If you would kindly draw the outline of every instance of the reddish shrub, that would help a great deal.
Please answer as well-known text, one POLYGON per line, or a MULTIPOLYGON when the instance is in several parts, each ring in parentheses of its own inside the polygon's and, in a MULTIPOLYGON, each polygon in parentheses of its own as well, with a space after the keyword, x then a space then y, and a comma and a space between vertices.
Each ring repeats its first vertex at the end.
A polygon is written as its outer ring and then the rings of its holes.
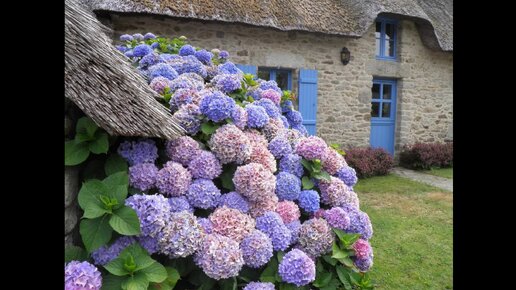
POLYGON ((416 143, 412 145, 405 145, 400 153, 400 165, 407 168, 416 169, 429 169, 432 167, 448 167, 453 165, 453 143, 416 143))
POLYGON ((385 175, 389 173, 389 170, 393 167, 394 163, 392 156, 388 152, 381 148, 375 148, 367 147, 365 148, 352 148, 347 150, 345 158, 349 166, 355 169, 359 178, 381 175, 385 175))

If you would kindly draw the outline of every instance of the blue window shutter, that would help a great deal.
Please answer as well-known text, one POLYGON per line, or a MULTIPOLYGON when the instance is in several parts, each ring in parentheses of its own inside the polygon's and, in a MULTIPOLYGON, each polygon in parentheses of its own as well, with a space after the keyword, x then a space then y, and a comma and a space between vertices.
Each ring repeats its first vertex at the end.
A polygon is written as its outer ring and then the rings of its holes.
POLYGON ((300 69, 299 84, 299 110, 303 118, 303 124, 306 128, 310 135, 316 135, 316 124, 317 102, 317 70, 300 69))
POLYGON ((235 64, 237 67, 245 73, 249 73, 255 75, 256 77, 257 73, 257 66, 249 65, 235 64))

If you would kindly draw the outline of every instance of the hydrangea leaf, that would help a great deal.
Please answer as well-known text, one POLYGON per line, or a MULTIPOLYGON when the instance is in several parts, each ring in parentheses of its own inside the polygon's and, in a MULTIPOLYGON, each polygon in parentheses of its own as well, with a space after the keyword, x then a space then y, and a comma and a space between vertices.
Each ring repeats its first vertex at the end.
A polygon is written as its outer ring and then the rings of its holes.
POLYGON ((88 157, 90 152, 87 143, 81 143, 77 144, 74 140, 69 141, 65 142, 65 165, 68 166, 73 166, 81 163, 87 159, 88 157))
POLYGON ((135 270, 136 271, 138 271, 145 268, 150 266, 151 265, 156 261, 149 256, 148 252, 144 249, 138 244, 132 244, 126 248, 120 253, 120 257, 124 259, 128 257, 130 255, 133 257, 135 262, 137 266, 135 270))
POLYGON ((236 277, 231 277, 233 278, 224 279, 219 281, 220 287, 221 290, 237 290, 237 284, 236 277))
MULTIPOLYGON (((326 286, 320 288, 320 290, 332 290, 341 289, 339 288, 338 288, 341 284, 338 279, 334 277, 330 281, 326 286)), ((350 290, 353 288, 349 288, 350 290)), ((347 287, 346 289, 348 289, 347 287)))
POLYGON ((331 181, 331 175, 330 175, 325 171, 321 171, 316 173, 315 174, 314 172, 313 177, 320 180, 321 179, 328 181, 331 181))
POLYGON ((145 274, 141 272, 136 272, 133 277, 129 277, 123 282, 122 283, 122 289, 129 290, 147 290, 148 286, 149 286, 149 282, 145 274))
POLYGON ((276 281, 276 275, 278 271, 278 263, 276 259, 272 258, 269 262, 267 266, 264 270, 260 276, 260 281, 263 282, 268 282, 275 283, 276 281))
POLYGON ((83 249, 79 247, 72 245, 65 247, 65 263, 75 260, 76 261, 86 261, 88 260, 88 256, 87 252, 83 249))
POLYGON ((309 177, 305 176, 303 176, 302 181, 303 189, 305 190, 309 190, 313 188, 314 187, 314 183, 313 182, 309 177))
POLYGON ((103 216, 95 219, 83 219, 80 224, 80 233, 84 244, 88 252, 90 253, 102 246, 106 244, 111 238, 112 234, 112 229, 108 222, 109 218, 107 214, 103 216))
POLYGON ((109 221, 110 226, 117 232, 123 235, 136 235, 140 234, 140 225, 138 217, 135 211, 131 208, 124 206, 114 211, 109 221))
POLYGON ((167 271, 164 266, 157 262, 154 262, 149 266, 140 270, 140 272, 145 274, 147 278, 148 281, 153 282, 159 283, 164 281, 167 277, 167 271))
POLYGON ((109 176, 119 172, 127 172, 128 170, 128 165, 126 161, 120 156, 117 154, 111 154, 106 161, 104 168, 106 175, 109 176))
POLYGON ((315 281, 313 282, 313 286, 320 288, 325 286, 328 285, 332 278, 332 273, 330 272, 320 272, 316 277, 315 281))
POLYGON ((339 249, 339 250, 335 252, 335 250, 333 253, 331 257, 338 260, 341 259, 347 258, 348 257, 348 253, 344 251, 339 249))
POLYGON ((348 257, 343 257, 345 258, 340 258, 337 260, 346 266, 352 268, 353 266, 353 261, 348 257))
POLYGON ((124 266, 125 262, 125 259, 119 256, 120 257, 116 258, 108 263, 109 264, 104 265, 104 268, 110 273, 117 276, 125 276, 130 274, 124 266))
POLYGON ((106 275, 103 277, 101 290, 118 290, 122 289, 121 286, 122 282, 126 279, 125 278, 113 275, 109 274, 111 275, 106 275))
POLYGON ((104 184, 98 180, 91 180, 84 183, 79 192, 78 197, 78 202, 80 206, 84 211, 83 217, 90 219, 97 218, 103 215, 109 211, 104 207, 104 205, 100 199, 101 195, 105 194, 106 190, 107 190, 104 184))
POLYGON ((105 178, 102 182, 106 186, 107 190, 106 195, 117 199, 120 204, 124 204, 128 193, 128 186, 129 180, 127 172, 118 172, 109 176, 105 178))
POLYGON ((104 132, 99 131, 97 135, 96 133, 95 139, 90 142, 89 143, 89 150, 94 153, 97 154, 107 153, 107 152, 109 148, 108 134, 104 132))
POLYGON ((76 133, 86 133, 86 135, 92 138, 94 137, 96 130, 97 132, 98 127, 92 119, 88 117, 82 117, 77 121, 76 128, 76 133))
POLYGON ((346 289, 352 289, 351 282, 348 271, 343 267, 339 265, 339 266, 336 267, 336 271, 339 279, 346 289))
POLYGON ((324 255, 322 258, 329 264, 333 266, 335 266, 336 265, 338 261, 332 258, 328 255, 324 255))

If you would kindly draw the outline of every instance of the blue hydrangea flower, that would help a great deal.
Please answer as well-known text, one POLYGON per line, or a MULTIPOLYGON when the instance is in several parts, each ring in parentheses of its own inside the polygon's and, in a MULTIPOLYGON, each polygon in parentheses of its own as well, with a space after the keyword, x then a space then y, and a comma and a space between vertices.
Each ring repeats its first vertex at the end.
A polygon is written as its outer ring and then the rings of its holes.
POLYGON ((168 198, 168 200, 171 210, 171 212, 176 212, 187 211, 192 213, 194 212, 194 208, 189 204, 187 199, 183 196, 179 196, 181 197, 174 197, 168 198))
POLYGON ((170 80, 172 80, 178 77, 178 73, 176 71, 173 67, 166 63, 159 63, 154 65, 149 68, 149 76, 151 80, 156 77, 161 76, 166 78, 170 80))
POLYGON ((123 41, 131 41, 133 40, 133 36, 126 34, 124 34, 120 36, 120 40, 123 41))
POLYGON ((246 127, 247 123, 247 113, 244 108, 243 108, 239 106, 235 106, 235 107, 232 113, 232 120, 235 126, 242 130, 246 127))
POLYGON ((241 80, 238 75, 230 74, 219 74, 213 78, 211 82, 215 84, 215 87, 224 93, 229 93, 241 88, 241 80))
POLYGON ((120 156, 126 160, 127 160, 130 166, 141 163, 154 163, 158 156, 158 151, 156 145, 154 141, 150 139, 141 139, 137 141, 126 141, 120 144, 117 151, 120 156))
POLYGON ((65 265, 65 290, 99 290, 102 285, 102 279, 101 274, 95 266, 85 261, 84 262, 76 261, 71 261, 65 265))
POLYGON ((190 45, 186 44, 179 50, 179 55, 182 56, 194 55, 196 51, 194 47, 190 45))
POLYGON ((227 59, 229 57, 229 53, 227 52, 228 51, 222 50, 219 55, 219 58, 223 59, 227 59))
POLYGON ((289 141, 285 138, 280 136, 277 136, 271 140, 268 146, 269 151, 271 152, 276 159, 280 159, 284 156, 292 153, 292 146, 291 146, 289 141))
POLYGON ((356 172, 352 167, 346 166, 341 167, 337 172, 337 177, 343 181, 347 186, 351 187, 355 185, 358 180, 356 173, 356 172))
POLYGON ((195 73, 199 75, 204 78, 207 76, 207 71, 205 66, 193 55, 187 55, 187 56, 171 58, 166 62, 170 65, 176 70, 178 74, 191 73, 195 73))
POLYGON ((301 224, 300 220, 295 220, 291 222, 284 225, 291 231, 291 237, 290 244, 294 244, 298 242, 297 241, 299 236, 299 230, 301 226, 301 224))
POLYGON ((373 256, 371 255, 366 258, 361 259, 355 258, 354 260, 354 264, 361 272, 365 272, 369 271, 373 264, 373 256))
POLYGON ((240 245, 243 254, 243 258, 246 265, 252 268, 258 268, 266 264, 270 259, 273 255, 273 248, 271 239, 264 233, 258 230, 254 230, 251 234, 247 235, 242 241, 240 245))
POLYGON ((144 40, 153 39, 157 37, 153 34, 149 32, 144 35, 144 40))
POLYGON ((187 134, 194 136, 200 129, 201 123, 200 116, 201 118, 201 113, 197 105, 191 104, 186 104, 188 105, 183 105, 175 112, 173 116, 177 119, 181 126, 186 130, 187 134))
POLYGON ((133 50, 128 50, 124 52, 124 55, 127 57, 132 58, 133 56, 133 50))
POLYGON ((142 57, 142 58, 139 63, 139 67, 145 69, 158 63, 163 62, 161 59, 159 54, 155 53, 151 53, 142 57))
POLYGON ((116 240, 113 244, 109 245, 110 246, 105 245, 94 251, 91 255, 96 265, 105 265, 115 259, 120 253, 123 250, 128 246, 136 242, 136 240, 132 237, 126 236, 122 236, 116 240))
POLYGON ((132 35, 134 39, 140 41, 144 39, 144 36, 142 34, 138 33, 132 35))
POLYGON ((243 74, 243 72, 239 69, 237 68, 235 64, 229 61, 228 61, 223 64, 219 65, 218 68, 219 73, 226 74, 243 74))
POLYGON ((196 179, 192 183, 188 189, 186 196, 189 202, 193 207, 205 209, 214 208, 216 205, 217 200, 221 194, 220 191, 211 180, 203 179, 196 179))
POLYGON ((238 193, 233 191, 222 195, 218 198, 217 206, 220 207, 224 206, 224 205, 230 208, 238 209, 244 213, 247 213, 249 210, 249 204, 247 200, 243 196, 238 193))
POLYGON ((303 166, 301 162, 302 158, 298 155, 293 153, 294 154, 288 154, 281 158, 279 165, 279 170, 282 171, 290 173, 300 178, 301 178, 304 172, 304 170, 303 166))
POLYGON ((169 218, 171 213, 171 209, 167 199, 162 195, 143 195, 135 194, 126 199, 125 204, 126 206, 130 207, 136 211, 138 218, 140 222, 141 232, 142 235, 147 235, 155 238, 161 231, 165 225, 166 222, 169 218))
POLYGON ((320 207, 320 197, 318 193, 316 191, 312 190, 304 190, 300 192, 298 200, 299 202, 299 206, 304 210, 309 213, 315 213, 320 207))
POLYGON ((259 88, 263 90, 272 89, 280 93, 281 94, 282 92, 280 88, 278 86, 276 82, 277 81, 271 80, 269 81, 264 81, 260 82, 259 87, 259 88))
POLYGON ((345 204, 340 207, 348 214, 350 220, 350 224, 346 231, 348 233, 356 233, 360 234, 362 239, 368 240, 372 237, 373 231, 371 223, 369 217, 366 213, 361 211, 353 205, 349 204, 345 204))
POLYGON ((152 163, 139 163, 129 167, 129 182, 131 186, 142 191, 146 191, 154 187, 156 181, 156 177, 158 172, 158 168, 152 163))
POLYGON ((219 122, 227 118, 230 118, 235 106, 236 106, 235 101, 231 98, 218 91, 214 91, 214 92, 207 95, 203 98, 200 104, 200 110, 202 114, 206 115, 207 118, 215 122, 219 122))
POLYGON ((302 136, 307 136, 308 134, 308 132, 306 128, 303 124, 300 124, 296 125, 292 125, 291 128, 295 130, 296 130, 301 133, 302 136))
POLYGON ((164 54, 160 54, 160 57, 162 61, 166 62, 170 60, 181 58, 180 56, 166 53, 162 53, 164 54))
POLYGON ((120 52, 124 53, 129 50, 129 48, 125 46, 121 45, 116 45, 116 47, 120 52))
POLYGON ((292 201, 298 199, 301 189, 301 180, 296 176, 287 172, 279 172, 276 176, 276 189, 275 191, 280 201, 285 200, 290 200, 292 201))
POLYGON ((290 124, 292 128, 293 127, 296 125, 302 124, 303 119, 302 116, 299 111, 292 110, 286 113, 286 117, 290 124))
POLYGON ((287 249, 290 244, 291 238, 291 234, 290 230, 286 227, 278 213, 270 211, 267 211, 262 215, 256 218, 256 228, 264 233, 268 235, 272 242, 273 248, 276 251, 283 250, 287 249))
POLYGON ((282 115, 278 118, 280 118, 282 122, 284 127, 288 129, 289 127, 290 129, 290 125, 286 117, 282 115))
POLYGON ((281 115, 278 107, 272 100, 264 98, 254 102, 253 104, 256 105, 263 107, 266 111, 269 117, 273 118, 277 118, 281 115))
POLYGON ((149 45, 145 44, 140 44, 133 48, 133 56, 136 57, 142 57, 148 54, 153 52, 153 50, 149 45))
POLYGON ((294 106, 291 100, 288 100, 284 101, 281 105, 282 113, 287 113, 293 110, 294 108, 294 106))
POLYGON ((294 284, 299 287, 306 285, 315 280, 315 263, 307 254, 302 251, 298 249, 294 249, 285 254, 281 262, 278 267, 278 272, 283 281, 294 284))
POLYGON ((137 239, 140 245, 151 255, 158 252, 159 251, 159 247, 158 240, 159 239, 148 236, 138 236, 137 239))
POLYGON ((159 47, 159 43, 157 42, 155 42, 151 44, 151 48, 155 49, 159 47))
POLYGON ((195 52, 194 56, 201 62, 204 64, 208 65, 211 64, 211 60, 213 56, 213 54, 212 53, 204 49, 202 49, 200 50, 195 52))
POLYGON ((197 221, 201 226, 206 234, 211 234, 213 231, 213 225, 209 218, 203 218, 197 217, 197 221))
POLYGON ((249 128, 261 128, 265 126, 269 121, 269 117, 266 112, 265 108, 251 104, 250 104, 245 107, 248 115, 248 120, 247 124, 249 128))

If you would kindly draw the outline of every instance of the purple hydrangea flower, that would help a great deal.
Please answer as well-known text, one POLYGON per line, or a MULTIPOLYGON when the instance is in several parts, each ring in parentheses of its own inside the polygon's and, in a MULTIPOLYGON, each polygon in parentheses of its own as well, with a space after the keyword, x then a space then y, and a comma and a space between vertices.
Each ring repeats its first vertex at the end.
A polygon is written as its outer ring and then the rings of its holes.
POLYGON ((172 140, 166 142, 165 149, 167 156, 173 161, 181 163, 183 166, 187 166, 194 157, 201 153, 201 149, 200 148, 199 143, 189 136, 183 136, 176 139, 172 140))
POLYGON ((286 113, 292 111, 294 108, 294 106, 291 100, 285 100, 281 105, 281 109, 282 113, 286 113))
POLYGON ((215 208, 217 200, 221 194, 220 191, 211 180, 203 179, 197 179, 189 186, 188 191, 186 196, 190 204, 195 207, 204 209, 215 208))
POLYGON ((225 194, 223 194, 218 198, 217 205, 219 207, 226 206, 230 208, 238 209, 244 213, 248 213, 249 209, 249 204, 247 200, 241 195, 238 193, 233 191, 225 194))
POLYGON ((240 75, 230 74, 219 74, 213 78, 211 82, 214 84, 217 89, 224 93, 229 93, 241 88, 241 80, 239 76, 240 75))
POLYGON ((275 191, 280 201, 283 200, 290 200, 292 201, 298 199, 301 189, 301 180, 296 176, 287 172, 279 172, 276 177, 276 189, 275 191))
POLYGON ((204 78, 207 76, 207 72, 206 68, 196 57, 192 55, 180 57, 175 58, 171 58, 166 62, 170 65, 176 70, 178 74, 191 73, 195 73, 199 75, 204 78))
POLYGON ((208 95, 203 98, 200 104, 200 109, 202 114, 206 115, 207 118, 215 122, 219 122, 227 118, 230 118, 235 106, 236 106, 235 101, 231 98, 220 92, 214 91, 213 93, 208 95))
POLYGON ((294 244, 297 243, 299 236, 299 232, 301 225, 301 224, 300 220, 295 220, 291 222, 284 225, 291 231, 291 237, 290 244, 294 244))
POLYGON ((186 130, 187 134, 192 135, 197 134, 200 129, 201 123, 200 116, 201 118, 201 113, 198 106, 193 104, 187 104, 181 106, 173 115, 178 121, 181 126, 186 130))
POLYGON ((109 246, 105 245, 101 247, 94 251, 91 255, 96 265, 105 265, 115 259, 120 253, 122 251, 128 246, 136 242, 136 240, 132 237, 126 236, 122 236, 109 246))
POLYGON ((219 65, 218 68, 217 68, 220 74, 238 74, 242 75, 243 73, 243 72, 235 66, 232 62, 228 61, 223 64, 219 65))
POLYGON ((244 263, 242 252, 239 247, 238 243, 230 238, 216 234, 209 234, 202 241, 201 247, 194 257, 196 263, 208 277, 218 280, 237 276, 244 263))
POLYGON ((136 57, 142 57, 153 52, 153 50, 149 45, 145 44, 140 44, 133 48, 133 56, 136 57))
POLYGON ((180 50, 179 51, 179 55, 182 56, 194 55, 196 51, 194 47, 190 45, 186 44, 187 45, 182 46, 180 50))
POLYGON ((266 111, 263 107, 251 104, 250 104, 245 107, 245 108, 248 115, 248 119, 247 124, 249 128, 261 128, 266 125, 269 121, 269 117, 266 111))
MULTIPOLYGON (((204 88, 204 79, 199 75, 195 73, 183 73, 173 80, 170 83, 171 90, 174 91, 180 89, 191 89, 191 92, 196 92, 204 88)), ((177 106, 181 105, 178 102, 177 106)))
POLYGON ((269 211, 264 214, 256 218, 256 228, 268 235, 272 242, 273 248, 275 251, 287 249, 290 244, 291 238, 291 234, 290 230, 286 227, 278 213, 269 211))
POLYGON ((223 59, 227 59, 229 57, 229 53, 227 51, 223 50, 222 50, 219 55, 220 58, 223 59))
POLYGON ((198 60, 204 64, 209 65, 213 56, 213 54, 212 53, 204 49, 202 49, 200 50, 195 52, 194 55, 198 60))
POLYGON ((155 53, 150 53, 146 55, 142 57, 142 58, 139 62, 139 67, 143 69, 146 69, 158 63, 163 62, 160 57, 159 54, 155 53))
POLYGON ((328 223, 331 227, 343 230, 345 230, 349 227, 350 223, 350 218, 348 215, 342 208, 338 207, 334 207, 324 212, 324 218, 328 223))
POLYGON ((271 118, 279 118, 280 114, 281 116, 278 106, 271 100, 266 98, 262 98, 259 100, 254 102, 253 104, 259 106, 263 107, 266 111, 267 115, 271 118))
POLYGON ((278 267, 278 272, 283 281, 294 284, 299 287, 306 285, 315 280, 315 263, 307 254, 302 251, 298 249, 294 249, 286 253, 278 267))
POLYGON ((251 234, 247 235, 242 241, 240 245, 243 254, 243 258, 246 265, 252 268, 258 268, 266 264, 270 259, 273 255, 273 248, 271 239, 267 235, 262 232, 258 230, 254 230, 251 234))
POLYGON ((189 163, 188 168, 194 178, 213 179, 219 176, 222 172, 222 166, 219 161, 212 152, 208 151, 202 151, 194 157, 189 163))
POLYGON ((185 211, 174 213, 170 213, 170 218, 163 229, 158 241, 160 249, 160 253, 167 255, 171 258, 186 257, 194 253, 200 248, 202 239, 205 236, 204 231, 201 226, 197 223, 197 219, 192 213, 185 211))
POLYGON ((170 88, 170 82, 167 78, 160 76, 153 78, 151 82, 150 83, 150 87, 155 91, 160 94, 164 94, 166 88, 170 88))
POLYGON ((158 239, 153 237, 147 236, 139 236, 137 239, 140 245, 151 255, 158 252, 159 250, 159 248, 158 239))
POLYGON ((144 39, 144 36, 142 34, 138 33, 134 34, 131 36, 136 40, 140 41, 144 39))
POLYGON ((361 239, 359 239, 353 244, 353 248, 355 252, 354 256, 358 259, 363 259, 368 257, 373 254, 372 253, 372 248, 367 240, 361 239))
POLYGON ((168 200, 171 210, 171 212, 176 212, 187 211, 192 213, 194 212, 194 208, 189 204, 187 199, 183 196, 179 196, 181 197, 174 197, 168 198, 168 200))
POLYGON ((320 197, 318 193, 316 191, 312 190, 302 190, 300 194, 298 199, 299 203, 299 206, 304 210, 309 213, 313 213, 320 209, 320 197))
POLYGON ((158 156, 158 151, 156 145, 154 141, 150 139, 141 139, 137 141, 126 141, 120 144, 117 151, 119 155, 127 161, 131 166, 136 164, 143 163, 154 163, 158 156))
POLYGON ((120 36, 120 40, 123 41, 131 41, 133 40, 133 36, 126 34, 124 34, 120 36))
POLYGON ((324 219, 320 218, 313 218, 304 222, 301 226, 299 230, 299 235, 298 242, 302 250, 306 253, 312 257, 316 258, 330 251, 334 240, 334 235, 329 225, 324 219))
POLYGON ((129 182, 131 186, 142 191, 146 191, 154 187, 156 180, 158 169, 153 163, 140 163, 129 167, 129 182))
POLYGON ((360 234, 362 239, 368 240, 372 237, 373 233, 372 225, 368 216, 367 213, 361 211, 353 205, 349 204, 345 204, 340 206, 348 215, 350 219, 350 224, 346 231, 348 233, 356 233, 360 234))
POLYGON ((282 92, 275 80, 271 80, 269 81, 264 81, 260 82, 259 87, 262 90, 272 89, 276 91, 281 94, 282 92))
POLYGON ((351 187, 355 185, 357 183, 358 179, 356 173, 356 172, 352 167, 346 166, 341 167, 337 172, 337 177, 343 181, 347 186, 351 187))
POLYGON ((165 62, 167 62, 167 61, 175 59, 180 58, 180 56, 173 54, 164 53, 160 54, 160 59, 165 62))
POLYGON ((156 186, 161 193, 167 196, 179 196, 184 195, 191 183, 192 178, 190 172, 179 163, 170 161, 164 165, 162 169, 158 171, 156 182, 156 186))
POLYGON ((303 124, 299 124, 297 125, 293 125, 292 124, 291 129, 298 131, 302 136, 308 136, 308 132, 306 128, 303 124))
POLYGON ((310 160, 317 159, 322 159, 328 149, 328 147, 324 140, 319 137, 311 136, 306 138, 302 138, 298 143, 295 149, 296 153, 305 158, 310 160))
POLYGON ((231 118, 235 126, 242 130, 246 127, 247 123, 247 117, 248 117, 247 113, 245 109, 239 106, 235 106, 234 110, 233 110, 231 118))
POLYGON ((291 154, 292 152, 292 148, 289 141, 285 138, 281 136, 277 136, 271 140, 268 146, 269 151, 271 152, 276 159, 280 159, 286 155, 291 154))
POLYGON ((232 162, 239 164, 246 162, 251 157, 252 147, 249 139, 237 126, 230 124, 226 124, 216 130, 212 135, 208 143, 211 150, 223 165, 232 162))
POLYGON ((151 44, 151 48, 155 49, 159 47, 159 43, 157 42, 155 42, 151 44))
POLYGON ((286 117, 291 127, 293 127, 296 125, 302 124, 303 119, 301 113, 298 111, 292 110, 286 113, 286 117))
POLYGON ((247 215, 236 209, 231 208, 224 206, 218 208, 208 216, 212 224, 212 229, 214 233, 220 234, 230 238, 239 243, 243 240, 244 236, 245 237, 252 232, 255 227, 255 220, 251 216, 247 215))
POLYGON ((121 45, 116 45, 116 47, 120 52, 124 53, 129 50, 129 48, 125 46, 121 45))
POLYGON ((198 216, 197 221, 201 226, 203 229, 205 234, 211 234, 213 231, 213 225, 209 219, 207 218, 199 218, 198 216))
POLYGON ((124 52, 124 55, 129 58, 132 58, 133 56, 133 52, 132 50, 128 50, 124 52))
POLYGON ((161 76, 166 78, 170 80, 172 80, 178 77, 178 74, 175 69, 171 66, 165 63, 159 63, 149 67, 149 76, 151 80, 157 77, 161 76))
POLYGON ((341 180, 337 178, 332 176, 329 182, 324 180, 320 180, 318 186, 320 190, 321 194, 321 201, 325 204, 333 206, 340 206, 344 204, 356 204, 358 207, 358 198, 355 192, 351 191, 351 189, 341 180))
POLYGON ((272 195, 274 196, 275 186, 276 188, 275 176, 261 164, 257 163, 249 163, 249 164, 237 167, 232 180, 236 191, 246 197, 249 201, 254 202, 262 201, 263 199, 272 195))
POLYGON ((84 262, 76 261, 71 261, 65 265, 65 290, 99 290, 102 285, 102 279, 101 274, 95 266, 85 261, 84 262))
POLYGON ((180 108, 181 106, 189 104, 194 104, 198 106, 202 97, 201 96, 197 90, 193 88, 178 88, 173 94, 169 102, 171 111, 172 110, 176 110, 180 108))
POLYGON ((140 224, 141 230, 141 234, 153 237, 157 236, 165 225, 166 220, 170 217, 171 209, 167 199, 161 195, 141 195, 135 194, 126 199, 125 205, 130 207, 136 211, 140 224))
POLYGON ((355 258, 354 260, 354 264, 361 272, 365 272, 369 271, 373 264, 373 257, 372 255, 362 259, 355 258))
POLYGON ((301 178, 304 172, 303 164, 301 163, 302 157, 296 154, 288 154, 282 157, 279 164, 279 170, 282 171, 287 172, 301 178))
POLYGON ((149 32, 144 35, 144 40, 153 39, 157 37, 153 34, 149 32))

